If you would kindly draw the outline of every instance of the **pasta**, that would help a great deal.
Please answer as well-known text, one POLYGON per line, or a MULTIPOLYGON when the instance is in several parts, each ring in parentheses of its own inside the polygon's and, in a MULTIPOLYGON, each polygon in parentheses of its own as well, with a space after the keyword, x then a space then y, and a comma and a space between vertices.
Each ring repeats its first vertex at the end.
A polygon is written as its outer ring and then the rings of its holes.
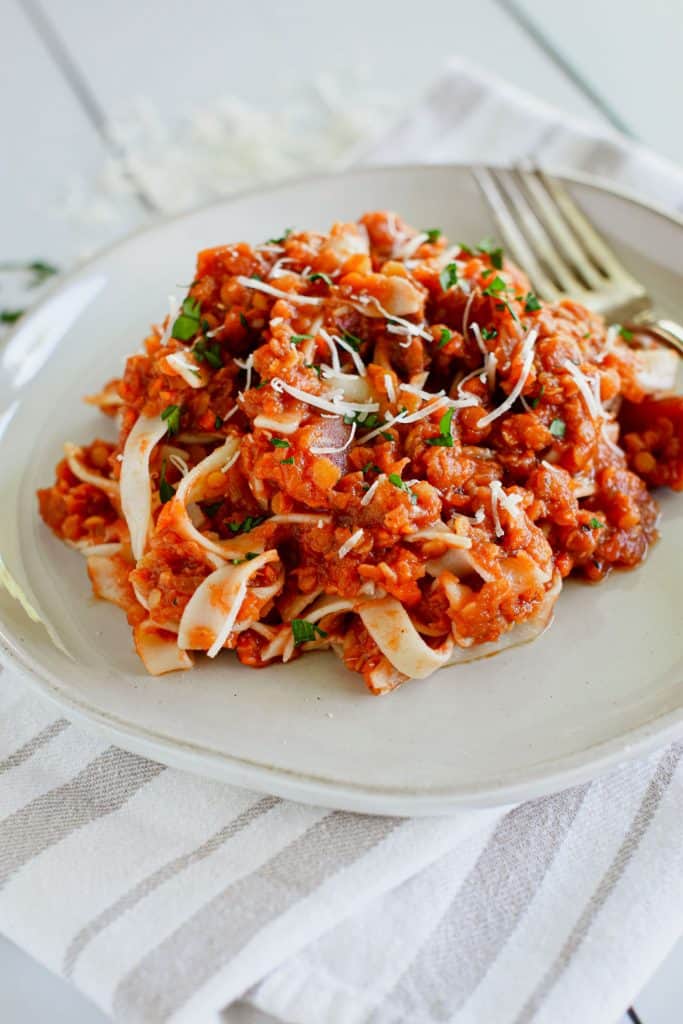
POLYGON ((199 652, 213 658, 226 648, 252 668, 330 648, 379 695, 403 682, 535 638, 549 625, 563 582, 571 573, 597 583, 613 569, 635 567, 655 540, 658 511, 649 487, 683 488, 683 400, 673 395, 677 356, 591 313, 574 301, 544 304, 494 241, 451 245, 438 229, 413 230, 394 213, 373 211, 354 223, 335 223, 327 234, 294 230, 261 245, 235 244, 202 251, 188 296, 147 336, 142 354, 129 356, 123 375, 87 399, 116 422, 117 440, 67 445, 53 485, 38 492, 41 516, 59 538, 83 553, 95 594, 126 611, 139 657, 152 675, 190 668, 199 652))

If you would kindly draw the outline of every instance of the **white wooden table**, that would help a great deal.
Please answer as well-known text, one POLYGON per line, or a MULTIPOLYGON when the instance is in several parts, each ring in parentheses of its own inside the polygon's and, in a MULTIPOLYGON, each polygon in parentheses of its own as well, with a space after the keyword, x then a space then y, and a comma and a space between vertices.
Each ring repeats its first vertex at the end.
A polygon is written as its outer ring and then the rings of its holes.
MULTIPOLYGON (((409 102, 430 82, 446 56, 462 54, 568 111, 614 125, 683 163, 683 134, 679 131, 682 88, 683 5, 680 0, 652 0, 639 4, 613 0, 428 0, 409 5, 389 0, 347 0, 337 7, 317 0, 266 0, 257 6, 229 0, 113 0, 0 0, 0 122, 3 128, 0 201, 0 261, 42 258, 65 266, 81 252, 83 241, 73 222, 54 214, 74 179, 93 180, 112 146, 106 128, 112 118, 125 114, 137 97, 150 97, 166 117, 220 94, 236 94, 262 107, 275 107, 282 88, 327 70, 367 69, 371 81, 409 102)), ((46 1021, 92 1024, 105 1020, 95 1008, 0 937, 0 1021, 6 1024, 46 1021)), ((678 1024, 683 1018, 683 941, 635 1003, 643 1024, 678 1024)), ((134 226, 146 216, 141 202, 133 196, 115 230, 134 226)), ((267 1018, 238 1010, 230 1013, 231 1024, 254 1024, 267 1018)))

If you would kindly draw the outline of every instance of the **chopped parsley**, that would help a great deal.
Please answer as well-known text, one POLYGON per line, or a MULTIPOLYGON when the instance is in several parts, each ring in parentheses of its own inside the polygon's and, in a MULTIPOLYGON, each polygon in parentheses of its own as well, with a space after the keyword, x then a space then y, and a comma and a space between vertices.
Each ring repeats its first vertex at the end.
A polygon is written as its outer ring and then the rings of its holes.
POLYGON ((393 434, 388 431, 381 431, 380 436, 386 441, 393 442, 394 438, 393 434))
POLYGON ((458 271, 456 263, 452 262, 446 265, 442 270, 439 276, 439 280, 443 291, 447 291, 457 283, 458 279, 458 271))
POLYGON ((498 334, 497 329, 493 328, 483 328, 481 331, 482 338, 485 340, 491 340, 496 338, 498 334))
POLYGON ((320 365, 312 363, 304 363, 304 367, 312 370, 316 373, 318 377, 321 377, 322 372, 322 368, 320 365))
POLYGON ((162 463, 159 481, 159 495, 161 503, 164 504, 171 500, 174 496, 176 492, 174 487, 166 480, 166 459, 164 459, 162 463))
POLYGON ((500 271, 503 267, 503 262, 504 252, 502 247, 494 240, 490 238, 486 238, 481 241, 477 247, 477 251, 488 255, 493 266, 500 271))
POLYGON ((192 349, 192 354, 199 363, 205 362, 215 369, 219 369, 223 367, 220 345, 216 342, 209 342, 202 340, 197 341, 192 349))
POLYGON ((551 434, 556 438, 561 439, 565 437, 566 429, 566 424, 561 418, 556 418, 552 420, 549 429, 551 434))
POLYGON ((326 284, 331 287, 333 283, 331 278, 328 274, 321 272, 316 272, 308 276, 311 282, 319 281, 318 280, 322 281, 326 284))
POLYGON ((618 332, 618 333, 624 340, 628 342, 632 341, 634 336, 632 331, 620 326, 618 332))
POLYGON ((424 229, 423 233, 427 235, 427 240, 431 243, 435 243, 440 238, 442 233, 441 229, 437 228, 431 228, 429 229, 424 229))
POLYGON ((314 335, 306 334, 292 334, 289 339, 292 344, 297 345, 303 341, 312 339, 314 335))
POLYGON ((361 468, 361 472, 364 474, 368 472, 382 473, 381 468, 372 462, 368 462, 361 468))
POLYGON ((238 565, 242 564, 247 561, 253 560, 254 558, 258 557, 258 553, 254 552, 247 552, 244 558, 236 558, 232 560, 232 565, 238 565))
POLYGON ((451 430, 451 425, 454 413, 454 408, 449 408, 441 419, 439 425, 439 436, 434 438, 427 439, 426 444, 432 446, 441 446, 452 447, 454 442, 451 430))
POLYGON ((181 407, 177 405, 173 404, 167 406, 161 413, 161 418, 166 422, 169 435, 172 436, 178 433, 180 427, 181 407))
POLYGON ((369 428, 375 427, 380 423, 379 418, 376 413, 370 413, 354 412, 356 413, 344 415, 343 420, 344 424, 349 425, 354 423, 358 426, 369 428))
POLYGON ((216 413, 214 423, 214 429, 219 430, 222 428, 224 420, 216 413))
POLYGON ((17 322, 26 311, 22 309, 15 309, 13 310, 5 309, 0 311, 0 323, 5 324, 13 324, 17 322))
POLYGON ((278 245, 284 243, 287 239, 293 232, 293 228, 287 228, 280 237, 276 238, 272 238, 267 240, 267 244, 276 244, 278 245))
POLYGON ((595 517, 592 517, 588 524, 591 529, 602 529, 606 526, 604 523, 595 517))
POLYGON ((203 510, 205 514, 209 517, 213 517, 218 511, 221 507, 223 503, 222 498, 221 500, 208 504, 203 505, 203 510))
POLYGON ((437 348, 438 349, 445 347, 452 338, 452 333, 449 329, 445 327, 441 329, 441 333, 437 348))
POLYGON ((342 339, 348 344, 357 352, 358 352, 362 343, 362 339, 359 338, 355 335, 345 330, 342 335, 342 339))
POLYGON ((288 457, 288 458, 280 460, 280 464, 283 465, 293 465, 295 461, 293 456, 288 457))
POLYGON ((0 272, 26 272, 30 274, 29 287, 33 288, 41 285, 50 277, 59 273, 59 269, 54 265, 42 260, 36 260, 25 263, 10 262, 0 263, 0 272))
POLYGON ((525 312, 529 313, 537 311, 541 309, 541 304, 537 296, 532 292, 528 292, 524 298, 524 304, 525 312))
POLYGON ((264 522, 266 518, 265 516, 259 516, 255 517, 251 516, 247 516, 242 522, 229 522, 228 527, 231 533, 236 534, 240 534, 249 532, 254 528, 264 522))
POLYGON ((249 330, 249 323, 244 313, 240 312, 239 316, 239 320, 241 325, 245 330, 249 330))
POLYGON ((410 489, 406 482, 402 480, 400 476, 396 473, 388 474, 388 479, 391 484, 398 489, 404 491, 408 496, 412 504, 417 504, 417 496, 410 489))
POLYGON ((542 383, 538 395, 532 398, 529 402, 529 404, 532 409, 536 409, 538 407, 540 400, 544 393, 545 387, 542 383))
POLYGON ((506 290, 507 286, 505 280, 498 275, 487 285, 483 292, 484 295, 495 296, 506 290))
POLYGON ((270 439, 270 443, 273 447, 280 448, 290 448, 290 443, 286 440, 279 438, 275 437, 270 439))
POLYGON ((325 638, 329 635, 315 624, 303 619, 293 619, 291 623, 293 637, 295 646, 297 647, 304 643, 315 640, 317 634, 320 638, 325 638))
POLYGON ((173 325, 171 336, 177 340, 186 341, 190 340, 200 330, 201 308, 200 303, 194 298, 189 296, 182 302, 182 312, 176 319, 173 325))
POLYGON ((472 256, 473 252, 472 248, 464 242, 458 242, 461 251, 467 255, 472 256))

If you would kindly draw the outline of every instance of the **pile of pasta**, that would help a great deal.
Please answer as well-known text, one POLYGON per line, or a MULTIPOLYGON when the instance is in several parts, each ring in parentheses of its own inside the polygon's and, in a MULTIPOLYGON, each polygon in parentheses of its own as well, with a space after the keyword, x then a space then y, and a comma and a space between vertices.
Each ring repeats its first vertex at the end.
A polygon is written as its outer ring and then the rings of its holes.
POLYGON ((254 669, 330 648, 379 695, 403 682, 535 638, 548 626, 564 579, 572 573, 593 581, 642 561, 656 536, 658 508, 649 490, 656 486, 683 487, 681 398, 673 396, 676 355, 602 319, 572 300, 548 305, 535 297, 525 276, 490 238, 472 246, 450 243, 438 228, 414 229, 392 212, 372 212, 355 223, 335 223, 328 233, 292 230, 257 246, 240 243, 200 252, 190 292, 146 338, 142 352, 128 357, 123 374, 87 400, 116 422, 117 440, 66 445, 54 485, 38 492, 41 516, 58 536, 85 556, 94 593, 125 610, 141 660, 152 675, 191 667, 198 651, 213 658, 226 648, 254 669))

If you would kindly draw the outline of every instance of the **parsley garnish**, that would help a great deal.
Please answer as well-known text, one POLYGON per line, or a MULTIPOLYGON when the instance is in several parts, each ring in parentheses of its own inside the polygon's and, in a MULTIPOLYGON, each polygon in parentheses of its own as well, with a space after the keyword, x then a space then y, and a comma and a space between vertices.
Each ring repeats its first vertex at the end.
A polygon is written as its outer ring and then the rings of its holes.
POLYGON ((290 447, 290 443, 286 440, 279 438, 274 437, 270 439, 270 443, 273 447, 282 448, 286 448, 290 447))
POLYGON ((173 436, 178 433, 180 426, 181 407, 174 404, 172 405, 168 405, 161 413, 161 418, 166 422, 169 435, 173 436))
POLYGON ((412 504, 417 504, 417 495, 415 495, 397 473, 393 473, 388 475, 389 482, 398 489, 404 491, 408 496, 412 504))
POLYGON ((379 422, 379 419, 376 413, 368 413, 356 412, 352 414, 345 414, 343 418, 344 424, 349 425, 354 423, 359 426, 367 428, 372 428, 377 426, 379 422))
POLYGON ((293 637, 295 646, 297 647, 306 642, 313 641, 317 635, 322 638, 326 638, 328 634, 315 624, 303 619, 293 619, 291 623, 293 637))
POLYGON ((290 465, 294 464, 295 461, 293 456, 291 456, 285 459, 281 460, 280 459, 280 464, 283 465, 290 465))
POLYGON ((203 510, 208 517, 213 517, 223 504, 222 499, 213 503, 207 504, 203 506, 203 510))
POLYGON ((0 311, 0 323, 5 324, 13 324, 17 322, 24 313, 26 311, 21 309, 17 310, 10 310, 6 309, 0 311))
POLYGON ((358 352, 362 343, 362 339, 347 331, 344 331, 342 335, 342 339, 348 344, 357 352, 358 352))
POLYGON ((529 291, 524 298, 525 306, 525 312, 529 313, 537 311, 541 309, 541 303, 535 294, 529 291))
POLYGON ((228 527, 231 533, 238 534, 250 532, 253 528, 259 525, 265 521, 266 517, 262 516, 255 517, 251 516, 247 516, 242 522, 229 522, 228 527))
POLYGON ((496 241, 490 238, 486 238, 481 241, 477 247, 477 251, 488 255, 493 266, 500 271, 503 267, 503 258, 504 254, 503 249, 496 241))
POLYGON ((249 329, 249 323, 245 315, 241 311, 239 315, 239 320, 242 327, 247 330, 249 329))
POLYGON ((314 282, 320 280, 326 284, 331 287, 333 283, 331 278, 328 274, 320 272, 316 272, 308 276, 311 282, 314 282))
POLYGON ((423 233, 427 235, 428 242, 435 243, 440 237, 442 233, 440 228, 431 228, 429 229, 424 229, 423 233))
POLYGON ((552 420, 549 429, 551 434, 556 438, 561 439, 565 437, 566 429, 566 424, 561 418, 556 418, 552 420))
POLYGON ((437 344, 437 349, 441 349, 450 341, 452 337, 452 333, 449 329, 445 327, 441 329, 441 334, 438 345, 437 344))
POLYGON ((252 560, 257 557, 258 557, 258 553, 254 552, 247 552, 244 558, 236 558, 232 560, 232 564, 235 565, 243 564, 244 562, 252 560))
POLYGON ((200 303, 194 298, 189 296, 182 302, 182 313, 178 316, 173 325, 171 336, 177 340, 186 341, 191 339, 198 331, 200 327, 201 309, 200 303))
POLYGON ((296 345, 305 340, 311 340, 313 337, 313 335, 307 334, 292 334, 289 339, 292 344, 296 345))
POLYGON ((588 525, 593 529, 601 529, 605 527, 604 523, 595 517, 592 517, 590 520, 588 525))
POLYGON ((388 431, 381 431, 380 436, 386 441, 393 442, 394 438, 392 433, 388 431))
POLYGON ((457 283, 458 279, 458 272, 456 263, 451 262, 444 267, 439 276, 439 280, 443 291, 447 291, 457 283))
POLYGON ((473 250, 470 246, 463 242, 458 243, 461 251, 470 256, 474 255, 473 254, 473 250))
POLYGON ((623 339, 628 342, 632 340, 634 336, 632 331, 620 326, 618 332, 623 339))
POLYGON ((498 333, 495 328, 483 328, 481 331, 482 338, 485 340, 491 340, 497 337, 498 333))
POLYGON ((272 238, 267 240, 267 244, 281 244, 286 241, 288 237, 292 234, 293 228, 287 228, 279 238, 272 238))
POLYGON ((542 383, 538 395, 531 399, 529 403, 532 409, 536 409, 538 407, 540 400, 544 393, 545 387, 542 383))
POLYGON ((192 349, 192 354, 198 362, 206 362, 215 369, 219 369, 223 367, 220 345, 216 342, 207 342, 199 339, 192 349))
POLYGON ((316 373, 318 377, 321 377, 322 371, 322 366, 312 363, 304 363, 304 367, 311 369, 316 373))
POLYGON ((506 282, 498 274, 487 286, 483 291, 484 295, 494 296, 507 289, 506 282))
POLYGON ((166 459, 163 459, 159 481, 159 495, 161 503, 164 504, 173 498, 176 492, 174 487, 166 480, 166 459))
POLYGON ((379 466, 371 462, 367 462, 361 469, 361 472, 364 474, 368 472, 373 472, 380 473, 382 472, 379 466))
POLYGON ((214 428, 219 431, 223 425, 223 419, 216 413, 214 423, 214 428))
POLYGON ((0 272, 27 272, 32 276, 28 283, 31 288, 40 286, 50 277, 59 273, 59 269, 55 266, 45 261, 40 260, 37 260, 26 263, 18 263, 12 262, 0 263, 0 272))
POLYGON ((433 446, 445 446, 450 447, 454 444, 451 428, 452 419, 454 414, 454 408, 449 408, 441 419, 439 425, 439 429, 440 433, 438 437, 427 439, 426 444, 433 446))

